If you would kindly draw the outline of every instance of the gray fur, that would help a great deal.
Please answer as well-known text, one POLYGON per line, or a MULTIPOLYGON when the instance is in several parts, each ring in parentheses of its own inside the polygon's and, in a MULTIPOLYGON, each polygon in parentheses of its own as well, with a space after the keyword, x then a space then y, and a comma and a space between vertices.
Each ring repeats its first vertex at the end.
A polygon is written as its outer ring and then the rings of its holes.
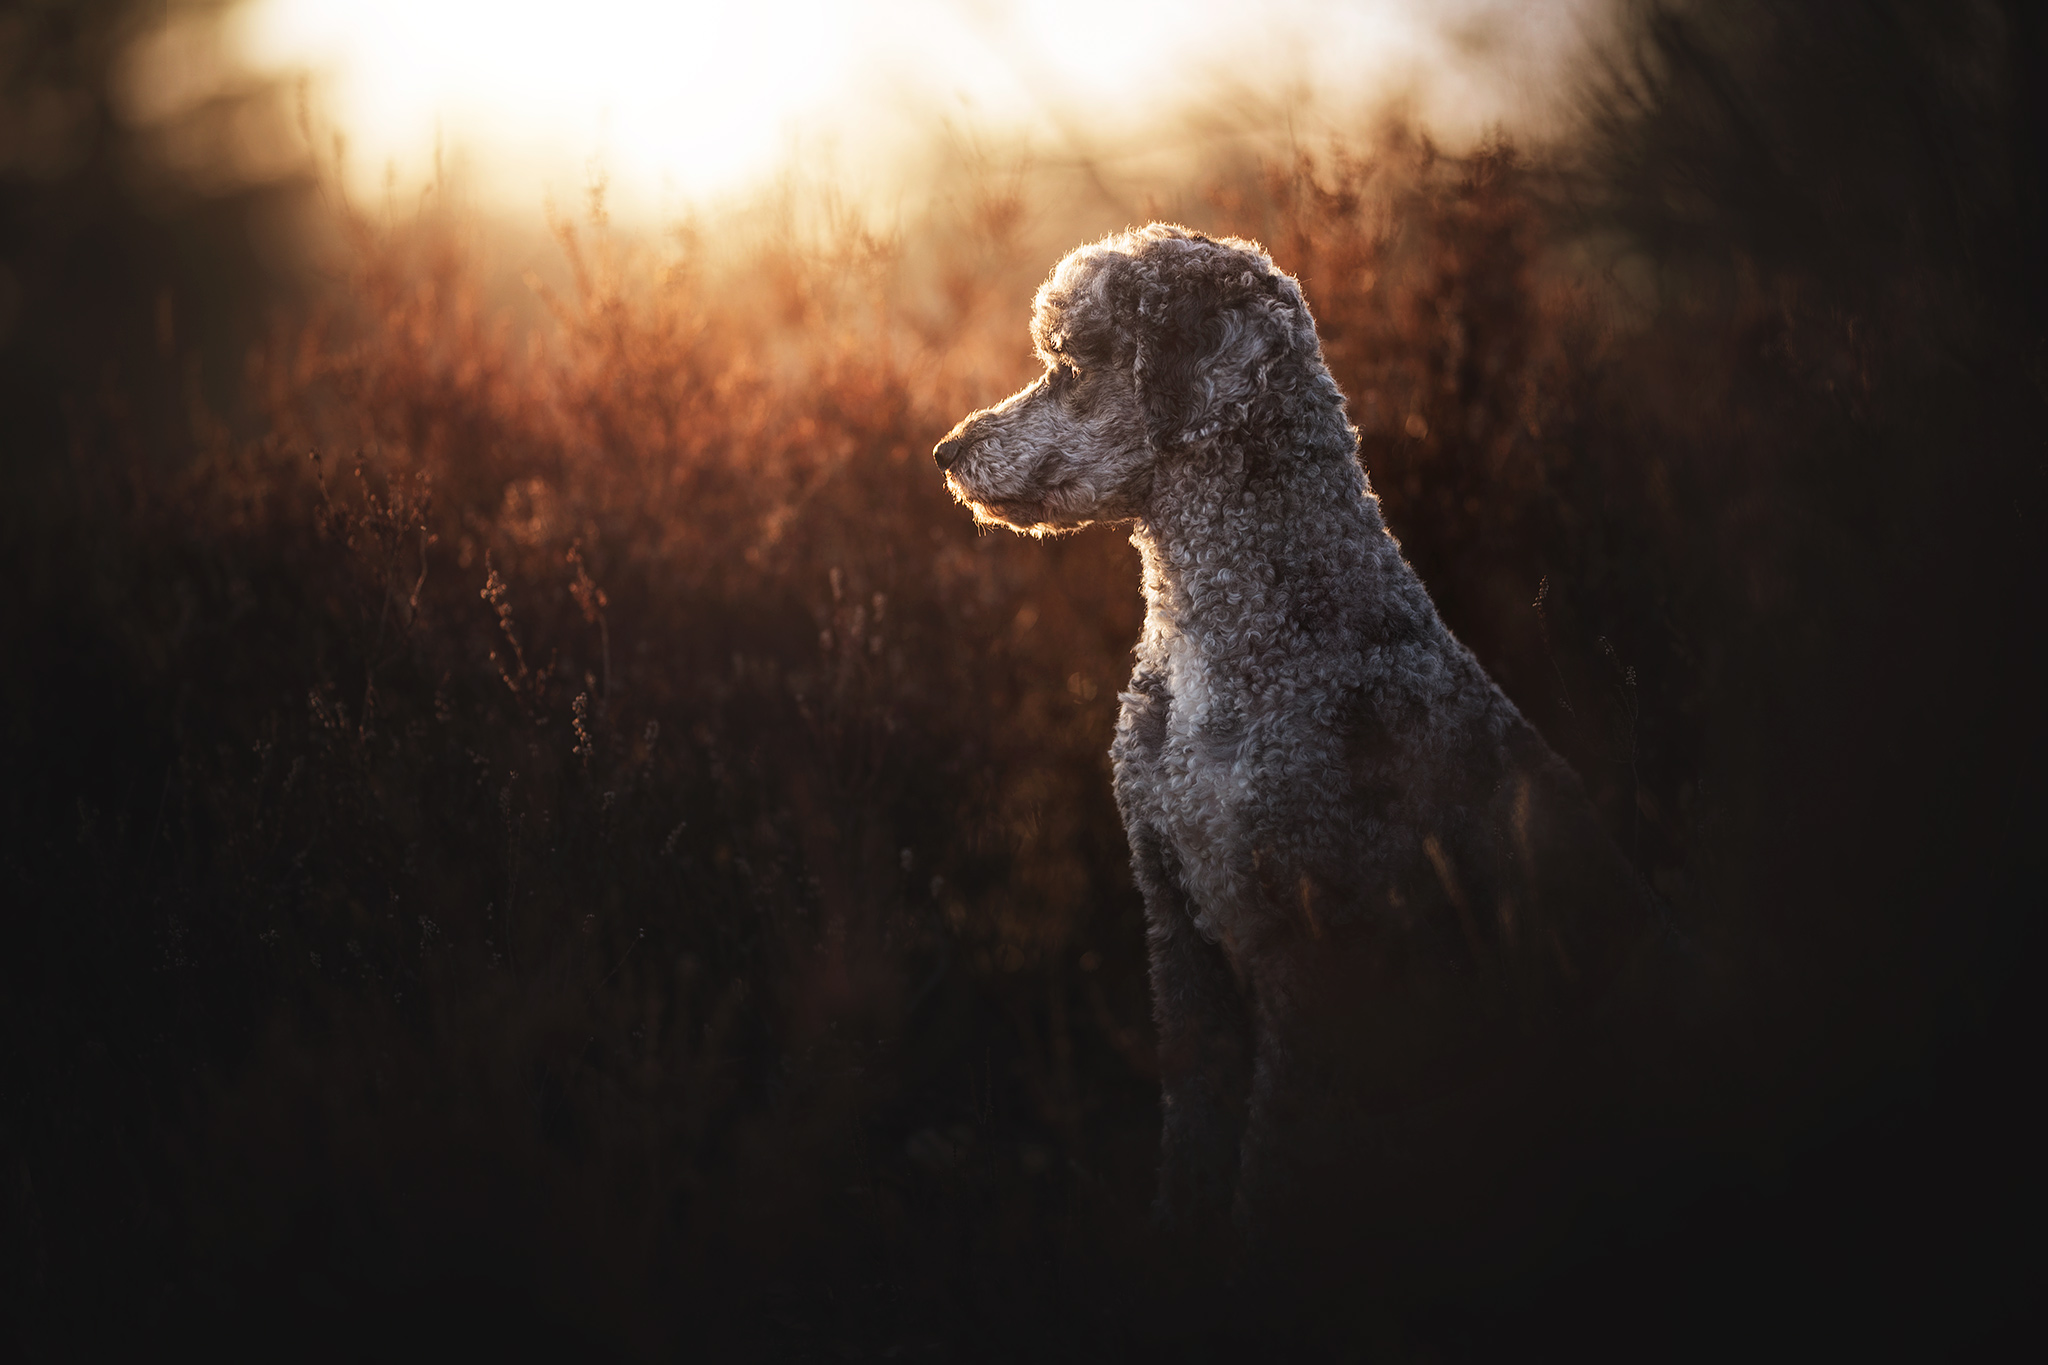
POLYGON ((1367 1152, 1397 1146, 1402 1115, 1457 1106, 1445 1093, 1512 1065, 1490 1040, 1527 1037, 1617 970, 1643 906, 1642 892, 1572 776, 1447 628, 1384 524, 1301 290, 1254 244, 1156 224, 1077 249, 1060 262, 1038 294, 1031 332, 1047 372, 1011 398, 965 419, 934 452, 954 493, 982 519, 1038 535, 1104 521, 1133 521, 1149 610, 1112 748, 1116 794, 1147 908, 1165 1113, 1159 1212, 1170 1221, 1204 1221, 1232 1205, 1250 1222, 1304 1199, 1367 1152))

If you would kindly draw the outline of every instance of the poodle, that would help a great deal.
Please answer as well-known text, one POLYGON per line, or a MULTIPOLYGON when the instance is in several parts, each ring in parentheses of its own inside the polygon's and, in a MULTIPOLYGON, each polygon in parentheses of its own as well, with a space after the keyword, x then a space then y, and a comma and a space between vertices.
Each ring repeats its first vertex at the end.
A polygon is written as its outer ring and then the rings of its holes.
POLYGON ((1444 624, 1384 523, 1301 288, 1252 243, 1155 223, 1072 251, 1038 291, 1031 333, 1045 372, 1014 395, 963 420, 933 452, 953 493, 981 520, 1040 536, 1104 521, 1134 524, 1148 612, 1112 746, 1115 791, 1145 908, 1164 1109, 1157 1215, 1171 1225, 1252 1228, 1328 1206, 1344 1191, 1384 1212, 1408 1197, 1422 1221, 1444 1218, 1444 1199, 1498 1200, 1557 1098, 1557 1040, 1590 1014, 1629 959, 1651 902, 1572 774, 1444 624))

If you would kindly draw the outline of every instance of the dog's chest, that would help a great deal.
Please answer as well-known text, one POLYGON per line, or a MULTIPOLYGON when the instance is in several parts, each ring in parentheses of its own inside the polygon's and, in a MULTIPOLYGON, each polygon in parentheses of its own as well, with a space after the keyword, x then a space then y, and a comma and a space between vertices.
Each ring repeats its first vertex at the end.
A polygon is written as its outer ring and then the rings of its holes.
POLYGON ((1252 872, 1252 816, 1258 804, 1260 776, 1250 743, 1249 700, 1228 673, 1211 665, 1190 643, 1169 637, 1141 650, 1139 675, 1125 703, 1116 752, 1118 796, 1128 823, 1150 826, 1170 845, 1198 925, 1211 934, 1225 930, 1227 907, 1244 904, 1245 880, 1252 872))

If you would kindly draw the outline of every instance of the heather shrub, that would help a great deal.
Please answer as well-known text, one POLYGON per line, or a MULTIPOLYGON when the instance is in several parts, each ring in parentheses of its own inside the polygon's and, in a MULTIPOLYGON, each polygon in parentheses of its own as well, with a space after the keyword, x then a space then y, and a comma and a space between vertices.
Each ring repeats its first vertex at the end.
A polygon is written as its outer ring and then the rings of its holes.
MULTIPOLYGON (((961 412, 1016 382, 1031 273, 1000 181, 891 240, 829 214, 637 240, 609 228, 600 185, 578 218, 556 222, 557 278, 529 278, 525 319, 492 293, 486 230, 433 205, 392 223, 345 215, 343 285, 308 323, 279 332, 249 369, 266 416, 253 440, 218 433, 197 461, 104 515, 124 548, 109 594, 150 563, 149 595, 114 609, 132 687, 180 697, 151 826, 124 858, 81 824, 79 843, 145 954, 153 1003, 100 1001, 120 1055, 161 1009, 190 1028, 153 1067, 199 1067, 162 1184, 176 1214, 160 1248, 230 1311, 302 1294, 268 1267, 308 1266, 343 1295, 391 1305, 458 1284, 528 1286, 539 1316, 660 1341, 696 1312, 743 1331, 773 1283, 800 1281, 807 1315, 822 1284, 882 1286, 942 1335, 1009 1318, 1054 1290, 1032 1267, 1116 1264, 1114 1249, 1142 1241, 1156 1127, 1142 929, 1103 757, 1140 615, 1135 554, 1113 528, 1040 544, 978 533, 925 462, 931 440, 961 412)), ((1308 286, 1390 510, 1458 626, 1494 665, 1546 648, 1545 575, 1597 593, 1596 564, 1542 559, 1576 491, 1552 477, 1547 446, 1599 371, 1563 348, 1584 307, 1535 280, 1535 201, 1511 147, 1453 160, 1404 133, 1370 156, 1307 157, 1212 199, 1213 228, 1262 233, 1308 286)), ((1562 677, 1554 651, 1519 681, 1534 704, 1562 677)), ((1604 738, 1589 731, 1595 786, 1619 806, 1604 738)), ((79 950, 53 921, 52 961, 79 950)))
MULTIPOLYGON (((1114 528, 1040 542, 978 533, 927 463, 936 436, 1028 374, 1027 303, 1042 270, 1075 241, 1123 226, 1127 204, 1261 240, 1303 284, 1392 528, 1458 634, 1580 773, 1617 838, 1660 892, 1698 982, 1650 1053, 1655 1086, 1551 1265, 1523 1284, 1419 1274, 1332 1310, 1386 1350, 1460 1349, 1523 1332, 1714 1318, 1702 1304, 1836 1302, 1863 1262, 1811 1272, 1813 1237, 1757 1248, 1758 1228, 1879 1228, 1927 1205, 1903 1176, 1959 1151, 1894 1112, 1949 1114, 1994 1145, 2018 1141, 1990 1087, 2029 887, 2032 642, 2007 613, 2039 577, 2024 518, 2038 501, 2039 325, 2012 217, 1952 215, 1903 244, 1813 211, 1802 246, 1644 169, 1690 166, 1698 184, 1747 184, 1733 107, 1812 167, 1851 120, 1810 115, 1769 55, 1813 32, 1765 5, 1778 29, 1649 14, 1579 148, 1443 150, 1407 127, 1086 201, 1067 170, 983 155, 934 162, 940 187, 886 227, 812 186, 650 236, 612 225, 598 184, 538 258, 437 191, 413 206, 323 210, 318 281, 281 300, 233 383, 178 384, 158 370, 39 359, 56 393, 7 470, 0 893, 12 910, 4 964, 7 1308, 29 1341, 57 1350, 86 1304, 107 1333, 317 1324, 344 1351, 421 1321, 448 1341, 656 1355, 708 1341, 755 1353, 1131 1353, 1163 1341, 1212 1354, 1269 1329, 1146 1230, 1158 1128, 1142 931, 1104 757, 1141 612, 1134 553, 1114 528)), ((1883 1283, 1945 1293, 1966 1275, 1900 1253, 1883 1283)), ((1912 66, 1936 108, 1955 90, 1912 66)))

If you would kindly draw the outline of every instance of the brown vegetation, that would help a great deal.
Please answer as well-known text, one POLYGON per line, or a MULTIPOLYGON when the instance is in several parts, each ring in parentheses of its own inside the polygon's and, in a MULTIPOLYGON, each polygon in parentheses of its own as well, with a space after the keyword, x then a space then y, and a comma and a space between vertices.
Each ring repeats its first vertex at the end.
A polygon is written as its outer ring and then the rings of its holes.
MULTIPOLYGON (((548 1331, 641 1354, 716 1335, 765 1352, 970 1352, 973 1343, 1088 1339, 1103 1354, 1209 1324, 1154 1281, 1144 1223, 1157 1131, 1141 925, 1103 758, 1140 613, 1134 554, 1113 529, 1040 544, 978 533, 927 463, 936 435, 1021 376, 1028 291, 1059 249, 1118 222, 1035 215, 1032 176, 981 173, 891 235, 799 198, 760 218, 643 241, 610 230, 601 199, 556 228, 560 264, 523 314, 502 301, 487 230, 452 210, 342 215, 344 279, 258 351, 229 411, 193 386, 164 458, 111 379, 66 388, 64 442, 25 451, 7 481, 7 705, 0 895, 7 903, 6 1302, 46 1346, 76 1304, 119 1332, 270 1319, 362 1338, 424 1315, 463 1342, 548 1331)), ((1653 1318, 1748 1281, 1716 1259, 1742 1241, 1720 1204, 1836 1219, 1870 1170, 1927 1157, 1921 1135, 1837 1143, 1798 1189, 1744 1182, 1741 1152, 1792 1153, 1900 1094, 1984 1117, 1979 1036, 2016 1008, 2001 983, 2037 855, 2018 852, 2039 728, 2018 728, 2035 661, 1991 593, 2040 581, 2023 533, 2039 503, 2040 314, 2002 310, 1995 272, 2025 237, 1859 245, 1894 271, 1888 289, 1846 291, 1803 256, 1734 249, 1705 268, 1656 234, 1682 201, 1600 201, 1563 155, 1532 160, 1503 138, 1461 157, 1400 129, 1249 172, 1224 168, 1161 207, 1203 228, 1258 236, 1304 284, 1393 528, 1453 627, 1575 767, 1699 954, 1705 1005, 1672 1048, 1664 1132, 1615 1186, 1648 1191, 1631 1212, 1588 1214, 1581 1279, 1537 1315, 1583 1310, 1644 1238, 1687 1239, 1681 1274, 1622 1280, 1653 1318), (1638 255, 1595 254, 1584 218, 1631 224, 1638 255)), ((1410 1347, 1441 1337, 1434 1281, 1359 1327, 1410 1347)), ((1602 162, 1661 125, 1610 104, 1602 162)))

